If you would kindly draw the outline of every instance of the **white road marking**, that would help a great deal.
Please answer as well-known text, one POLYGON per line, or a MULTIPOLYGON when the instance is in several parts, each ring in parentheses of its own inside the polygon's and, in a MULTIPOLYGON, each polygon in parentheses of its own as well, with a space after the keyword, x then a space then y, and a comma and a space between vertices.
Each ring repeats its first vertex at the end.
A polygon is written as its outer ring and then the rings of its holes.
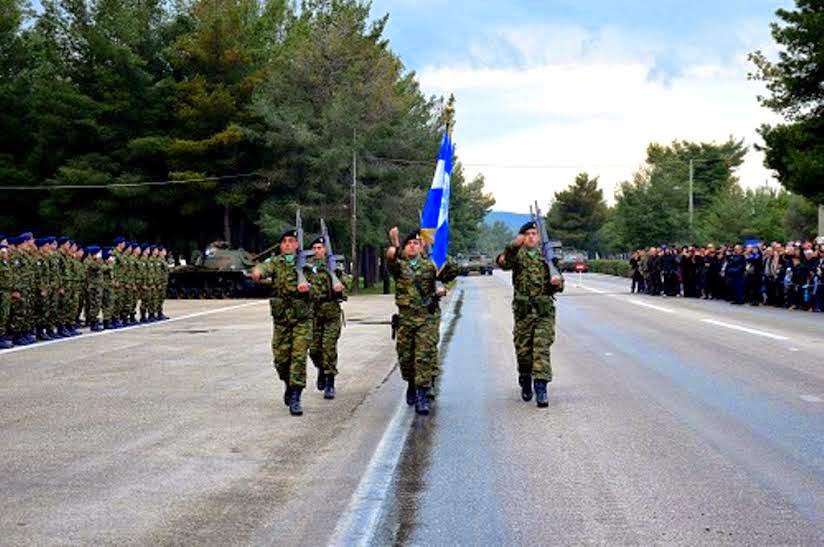
POLYGON ((805 401, 807 402, 814 403, 819 403, 824 402, 822 399, 816 396, 812 395, 801 395, 800 398, 805 401))
POLYGON ((604 355, 608 357, 611 356, 613 356, 613 353, 609 352, 605 352, 604 355))
POLYGON ((144 328, 155 327, 169 324, 175 322, 209 315, 260 304, 268 303, 268 300, 256 300, 251 302, 189 314, 154 323, 142 324, 116 329, 85 333, 80 336, 41 342, 26 346, 17 346, 13 348, 0 351, 0 357, 17 352, 42 348, 57 344, 74 341, 87 340, 94 337, 102 336, 126 332, 140 328, 144 328))
POLYGON ((663 312, 668 313, 675 313, 675 311, 671 309, 651 304, 638 300, 631 298, 621 299, 625 301, 635 305, 641 306, 663 312))
MULTIPOLYGON (((367 546, 373 544, 378 525, 384 511, 390 487, 402 454, 405 443, 415 417, 414 409, 407 408, 405 400, 401 399, 375 451, 370 460, 366 470, 350 500, 347 508, 342 515, 337 524, 328 545, 350 545, 367 546)), ((445 332, 452 320, 458 293, 454 292, 441 319, 439 351, 441 351, 445 332)))
POLYGON ((705 318, 700 321, 723 327, 769 338, 777 340, 788 340, 788 337, 780 335, 774 334, 768 332, 721 321, 705 318))
POLYGON ((796 352, 800 351, 799 348, 791 347, 787 349, 791 352, 796 352))

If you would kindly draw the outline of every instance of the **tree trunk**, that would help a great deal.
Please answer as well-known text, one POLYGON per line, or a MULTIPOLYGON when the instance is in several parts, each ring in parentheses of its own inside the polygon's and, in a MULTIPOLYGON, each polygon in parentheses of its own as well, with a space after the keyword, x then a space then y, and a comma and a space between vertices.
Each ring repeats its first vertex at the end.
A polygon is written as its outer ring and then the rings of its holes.
POLYGON ((224 215, 223 219, 224 229, 224 239, 231 247, 231 227, 230 208, 227 204, 224 208, 224 215))

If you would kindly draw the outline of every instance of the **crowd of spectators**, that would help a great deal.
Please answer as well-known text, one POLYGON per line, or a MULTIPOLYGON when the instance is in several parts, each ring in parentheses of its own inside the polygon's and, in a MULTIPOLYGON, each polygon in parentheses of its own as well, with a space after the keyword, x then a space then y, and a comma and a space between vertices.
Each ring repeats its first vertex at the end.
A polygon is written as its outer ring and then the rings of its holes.
POLYGON ((728 300, 732 304, 767 305, 814 312, 824 311, 824 242, 818 241, 794 241, 783 244, 777 242, 742 245, 673 246, 665 245, 635 251, 630 259, 632 274, 631 291, 659 296, 728 300))

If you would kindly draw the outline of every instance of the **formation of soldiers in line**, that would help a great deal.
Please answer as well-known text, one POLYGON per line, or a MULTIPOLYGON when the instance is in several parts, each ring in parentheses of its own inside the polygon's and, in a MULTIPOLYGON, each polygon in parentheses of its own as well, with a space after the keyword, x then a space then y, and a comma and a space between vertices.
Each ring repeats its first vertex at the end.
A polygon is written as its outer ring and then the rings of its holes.
POLYGON ((715 246, 711 244, 704 247, 686 246, 679 248, 664 245, 636 251, 630 259, 632 271, 632 290, 649 294, 727 300, 733 304, 767 305, 816 312, 824 311, 824 244, 808 241, 783 244, 776 242, 770 244, 715 246))
POLYGON ((128 241, 123 237, 116 237, 111 247, 82 246, 68 237, 35 237, 28 232, 15 237, 0 236, 0 350, 39 342, 76 336, 84 326, 95 332, 168 319, 163 312, 169 268, 163 246, 128 241))
MULTIPOLYGON (((281 234, 278 255, 255 267, 252 273, 254 280, 271 283, 270 309, 273 322, 272 347, 274 366, 284 387, 283 401, 292 416, 303 415, 301 398, 307 382, 306 357, 307 351, 317 370, 317 389, 324 392, 324 399, 335 398, 335 378, 338 373, 337 343, 341 333, 341 304, 351 283, 351 277, 330 269, 328 235, 312 241, 312 258, 300 266, 301 246, 298 230, 290 229, 281 234)), ((397 226, 388 231, 390 245, 386 252, 387 268, 395 283, 395 301, 398 311, 392 322, 397 327, 396 348, 401 376, 407 385, 405 400, 421 416, 427 416, 436 397, 435 388, 439 376, 440 300, 447 295, 447 285, 457 277, 460 271, 457 263, 450 259, 439 269, 428 255, 419 230, 412 231, 401 242, 397 226)), ((557 269, 547 264, 538 247, 541 237, 534 221, 524 225, 515 239, 498 258, 498 265, 513 272, 513 310, 515 325, 513 333, 518 365, 517 375, 523 401, 531 401, 535 393, 537 407, 548 407, 547 385, 552 379, 550 352, 555 330, 554 294, 563 290, 563 278, 557 269)))

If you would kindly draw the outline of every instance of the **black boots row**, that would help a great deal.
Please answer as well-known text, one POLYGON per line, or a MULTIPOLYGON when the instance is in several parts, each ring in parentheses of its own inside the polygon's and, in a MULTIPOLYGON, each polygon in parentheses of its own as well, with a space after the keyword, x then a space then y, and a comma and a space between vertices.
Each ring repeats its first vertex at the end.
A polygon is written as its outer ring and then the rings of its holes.
POLYGON ((533 388, 536 401, 537 407, 542 408, 548 407, 548 397, 547 388, 548 382, 545 380, 539 380, 537 379, 533 381, 531 375, 527 374, 519 374, 519 384, 521 387, 521 393, 522 399, 526 402, 532 401, 533 395, 533 388))

